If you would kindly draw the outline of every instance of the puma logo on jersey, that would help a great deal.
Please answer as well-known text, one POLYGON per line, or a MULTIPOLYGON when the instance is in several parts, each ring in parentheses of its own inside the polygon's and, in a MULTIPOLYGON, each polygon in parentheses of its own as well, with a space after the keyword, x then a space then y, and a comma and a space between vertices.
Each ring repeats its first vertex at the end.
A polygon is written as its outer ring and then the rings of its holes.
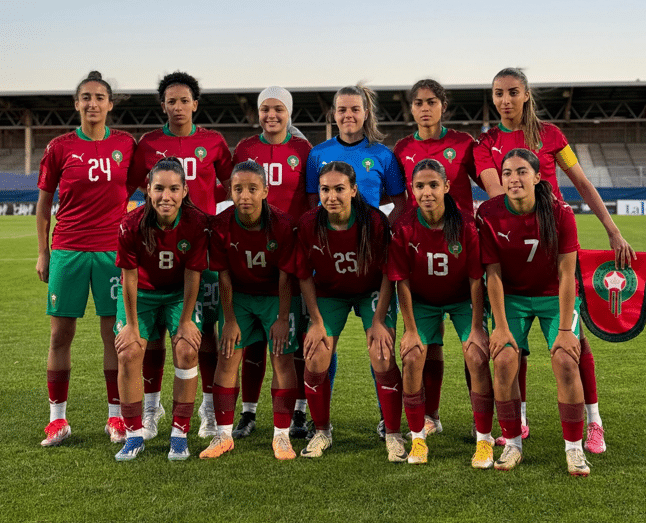
POLYGON ((123 226, 123 224, 121 224, 119 225, 120 229, 122 235, 125 235, 126 231, 123 226))
POLYGON ((492 151, 496 151, 500 154, 502 154, 502 145, 500 148, 492 147, 492 151))
POLYGON ((238 250, 238 248, 239 242, 233 243, 234 242, 230 242, 230 247, 234 247, 236 250, 237 252, 238 250))
POLYGON ((256 162, 257 164, 257 160, 258 156, 257 156, 254 158, 248 157, 248 161, 256 162))
POLYGON ((416 253, 418 253, 418 250, 420 243, 416 244, 418 245, 413 245, 410 241, 408 245, 409 245, 409 246, 415 249, 416 253))
POLYGON ((393 386, 395 387, 390 387, 383 385, 379 385, 380 388, 385 390, 389 390, 397 392, 397 385, 393 386))
POLYGON ((409 161, 414 162, 414 157, 417 155, 415 154, 412 156, 405 156, 406 160, 411 160, 409 161))
POLYGON ((510 231, 506 234, 504 234, 500 232, 497 232, 497 235, 504 238, 509 242, 509 235, 511 231, 510 231))
POLYGON ((159 155, 165 158, 166 156, 166 154, 167 150, 163 151, 165 152, 156 151, 156 155, 159 155))
POLYGON ((320 247, 316 245, 313 245, 312 248, 318 250, 323 254, 324 254, 324 250, 320 247))
POLYGON ((189 424, 180 425, 179 423, 175 422, 171 425, 174 427, 179 429, 183 432, 187 432, 187 425, 189 424))
POLYGON ((83 162, 83 157, 85 153, 84 153, 80 155, 81 156, 75 154, 71 154, 71 157, 79 159, 79 161, 83 162))
POLYGON ((304 382, 304 385, 310 389, 314 392, 317 392, 316 388, 317 390, 318 385, 314 386, 309 385, 307 382, 304 382))

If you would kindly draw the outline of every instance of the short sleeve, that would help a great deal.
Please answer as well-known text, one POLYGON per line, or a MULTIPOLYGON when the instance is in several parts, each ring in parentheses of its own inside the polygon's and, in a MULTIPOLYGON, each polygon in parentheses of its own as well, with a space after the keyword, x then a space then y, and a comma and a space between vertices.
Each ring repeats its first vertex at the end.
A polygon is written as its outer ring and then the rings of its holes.
POLYGON ((42 190, 46 192, 53 193, 55 192, 60 180, 61 175, 62 155, 61 146, 54 142, 50 142, 46 149, 40 164, 38 186, 42 190))
POLYGON ((577 233, 576 222, 572 209, 565 203, 559 202, 558 242, 559 246, 558 250, 559 254, 564 254, 577 251, 580 249, 577 233))
POLYGON ((483 217, 482 210, 482 205, 478 210, 476 218, 476 222, 478 226, 480 245, 481 261, 483 265, 490 264, 499 263, 500 261, 495 240, 489 224, 483 217))
POLYGON ((491 147, 492 146, 491 139, 488 133, 482 133, 478 139, 473 149, 473 155, 475 167, 475 173, 478 178, 484 170, 492 168, 496 169, 492 154, 491 147))
POLYGON ((388 251, 387 274, 390 281, 401 281, 409 278, 411 271, 407 250, 407 240, 404 228, 400 226, 394 226, 388 251))
POLYGON ((123 219, 119 227, 117 252, 115 265, 120 268, 127 269, 136 269, 139 265, 138 261, 137 250, 136 231, 127 225, 132 220, 128 220, 127 217, 123 219))
POLYGON ((230 179, 233 166, 232 155, 224 138, 221 135, 218 146, 218 153, 214 162, 214 165, 217 179, 222 182, 230 179))
POLYGON ((388 150, 386 150, 387 154, 385 156, 384 181, 384 186, 386 194, 390 196, 395 196, 403 193, 406 189, 403 175, 395 155, 388 150))
POLYGON ((309 252, 311 247, 310 243, 307 239, 306 227, 301 220, 298 227, 295 254, 295 269, 294 273, 297 278, 302 279, 307 279, 313 275, 313 270, 311 267, 309 260, 309 252))
POLYGON ((474 222, 465 223, 465 238, 467 254, 467 270, 469 277, 476 280, 482 278, 484 274, 484 270, 481 262, 480 241, 474 222))
POLYGON ((318 193, 318 188, 319 184, 318 177, 319 173, 318 164, 318 156, 314 149, 312 149, 308 156, 306 167, 306 192, 310 194, 318 193))
POLYGON ((196 221, 194 228, 194 245, 189 251, 189 256, 186 261, 185 268, 194 271, 201 272, 208 268, 207 250, 209 245, 208 222, 205 215, 198 215, 196 221))
POLYGON ((221 271, 229 269, 225 246, 225 238, 228 234, 228 220, 221 219, 221 215, 211 218, 211 223, 210 230, 211 230, 209 246, 209 269, 212 271, 221 271))

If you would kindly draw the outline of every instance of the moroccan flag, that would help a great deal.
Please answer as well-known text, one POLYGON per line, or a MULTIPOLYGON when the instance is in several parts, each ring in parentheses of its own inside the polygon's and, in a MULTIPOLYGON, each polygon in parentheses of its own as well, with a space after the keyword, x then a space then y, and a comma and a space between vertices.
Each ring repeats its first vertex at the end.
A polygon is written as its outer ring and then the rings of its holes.
POLYGON ((596 336, 606 341, 615 342, 623 342, 634 338, 642 332, 646 319, 645 285, 646 279, 646 253, 637 253, 637 260, 632 260, 631 268, 616 269, 614 251, 586 250, 579 250, 578 257, 577 277, 579 281, 579 291, 582 302, 581 314, 588 329, 596 336))

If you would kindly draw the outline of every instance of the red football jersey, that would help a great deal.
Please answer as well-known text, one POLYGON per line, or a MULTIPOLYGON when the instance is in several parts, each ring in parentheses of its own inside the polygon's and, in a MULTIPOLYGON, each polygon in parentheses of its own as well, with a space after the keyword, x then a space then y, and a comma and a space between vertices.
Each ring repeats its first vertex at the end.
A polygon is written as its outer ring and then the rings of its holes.
POLYGON ((140 206, 126 215, 120 225, 116 266, 125 269, 138 269, 138 289, 155 290, 170 292, 182 289, 184 284, 184 270, 188 269, 200 272, 207 268, 208 222, 206 215, 197 209, 184 206, 172 229, 155 229, 156 248, 151 255, 143 245, 143 236, 139 230, 139 226, 144 210, 144 206, 140 206))
MULTIPOLYGON (((478 209, 476 221, 480 234, 482 259, 483 264, 500 263, 502 280, 505 294, 528 296, 559 296, 559 280, 556 260, 550 258, 540 242, 539 228, 536 213, 521 215, 516 214, 509 209, 505 195, 500 195, 484 202, 478 209)), ((571 208, 560 200, 553 205, 558 237, 558 253, 563 254, 577 251, 579 247, 575 218, 571 208)))
POLYGON ((412 192, 412 172, 415 166, 422 160, 427 158, 439 161, 445 168, 450 187, 449 192, 462 212, 473 215, 473 200, 470 179, 476 179, 473 155, 474 139, 467 133, 444 128, 439 138, 423 140, 417 138, 417 132, 398 141, 393 151, 406 178, 407 184, 409 207, 418 207, 412 192))
POLYGON ((316 214, 323 209, 320 207, 307 212, 301 219, 298 226, 298 241, 296 257, 296 275, 300 280, 313 276, 317 294, 321 297, 349 297, 381 289, 382 274, 386 272, 386 246, 383 241, 384 229, 389 227, 385 216, 375 209, 371 209, 372 231, 371 245, 377 259, 366 274, 358 275, 358 229, 355 222, 347 230, 339 231, 327 228, 328 249, 319 242, 316 229, 316 214))
POLYGON ((175 156, 181 160, 185 170, 187 183, 191 199, 196 206, 208 214, 215 214, 217 201, 216 185, 219 178, 220 182, 230 179, 232 167, 231 154, 224 138, 219 132, 196 126, 194 131, 191 135, 184 137, 171 135, 167 125, 161 129, 157 129, 142 136, 137 147, 134 159, 133 168, 136 175, 143 180, 155 163, 164 157, 175 156))
POLYGON ((421 216, 419 209, 410 209, 393 225, 393 233, 388 253, 388 276, 391 281, 398 281, 409 279, 412 294, 415 299, 435 306, 441 306, 460 302, 471 299, 469 278, 480 279, 484 273, 480 260, 479 237, 471 214, 463 214, 463 230, 458 242, 447 245, 443 229, 430 229, 421 216))
MULTIPOLYGON (((503 157, 513 148, 527 148, 522 130, 511 131, 499 124, 480 136, 474 149, 474 155, 476 170, 478 177, 484 169, 493 168, 497 170, 499 177, 501 177, 503 157)), ((556 173, 557 154, 569 145, 567 140, 558 127, 549 123, 543 123, 543 129, 540 134, 541 142, 541 147, 536 153, 540 162, 541 179, 549 182, 557 199, 563 200, 558 184, 556 173)))
POLYGON ((293 261, 295 238, 294 225, 290 216, 276 207, 270 206, 272 214, 271 232, 269 233, 266 226, 258 231, 247 230, 239 221, 234 206, 228 208, 211 220, 210 269, 214 271, 230 270, 233 291, 256 295, 278 296, 279 269, 291 275, 294 271, 293 261))
POLYGON ((307 159, 312 147, 308 141, 299 137, 291 136, 286 142, 276 145, 269 144, 258 135, 243 140, 237 145, 233 157, 234 165, 240 162, 252 160, 263 166, 266 173, 269 191, 267 199, 269 203, 287 213, 296 221, 309 209, 305 185, 305 175, 307 159))
POLYGON ((80 137, 79 131, 70 132, 54 139, 48 145, 40 165, 38 187, 42 190, 53 194, 59 188, 59 206, 56 216, 57 221, 52 236, 52 249, 60 249, 80 251, 114 251, 117 247, 117 234, 119 223, 127 208, 128 186, 136 187, 136 181, 132 179, 129 169, 135 148, 135 139, 128 133, 110 129, 106 138, 102 140, 92 141, 80 137))

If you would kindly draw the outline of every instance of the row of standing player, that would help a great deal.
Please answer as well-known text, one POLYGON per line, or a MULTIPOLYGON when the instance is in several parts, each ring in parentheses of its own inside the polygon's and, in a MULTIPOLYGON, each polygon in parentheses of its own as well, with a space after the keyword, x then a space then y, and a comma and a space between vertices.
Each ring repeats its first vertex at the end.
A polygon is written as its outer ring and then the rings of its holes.
MULTIPOLYGON (((332 159, 340 157, 359 165, 358 173, 378 174, 378 178, 383 181, 387 193, 392 196, 395 204, 394 216, 403 209, 403 191, 397 187, 394 163, 388 155, 387 149, 381 146, 370 149, 371 157, 365 151, 372 146, 370 142, 380 138, 375 133, 374 108, 369 91, 353 88, 349 88, 339 92, 335 98, 335 118, 339 126, 340 136, 317 147, 309 157, 309 163, 316 168, 316 162, 323 163, 332 159), (378 151, 383 153, 385 160, 375 157, 378 151), (334 147, 340 150, 334 152, 334 147), (324 156, 330 153, 334 156, 324 156)), ((452 181, 452 192, 465 182, 468 189, 468 181, 464 174, 464 170, 473 172, 472 162, 468 161, 470 150, 473 145, 473 141, 467 134, 448 131, 441 126, 441 114, 446 108, 446 100, 442 87, 433 82, 420 82, 412 92, 412 110, 419 127, 418 132, 413 136, 400 142, 396 148, 396 152, 402 166, 408 176, 408 162, 413 163, 417 152, 421 152, 421 156, 429 156, 441 154, 449 171, 449 176, 459 173, 452 181), (467 148, 465 152, 457 147, 465 147, 465 143, 467 148), (432 147, 436 147, 435 152, 428 149, 432 147), (451 167, 460 167, 452 170, 451 167)), ((183 162, 187 170, 206 164, 212 166, 210 161, 213 157, 210 150, 189 138, 201 132, 210 133, 224 143, 219 134, 196 128, 192 123, 192 113, 196 108, 199 92, 196 82, 187 75, 180 77, 171 75, 162 81, 160 88, 160 95, 163 101, 163 106, 169 117, 169 122, 163 131, 156 132, 160 140, 157 147, 151 147, 150 154, 155 159, 163 155, 172 153, 173 149, 167 149, 166 145, 176 148, 183 144, 192 150, 185 152, 183 162)), ((509 74, 498 75, 494 83, 494 100, 501 113, 504 130, 515 130, 514 132, 498 133, 498 140, 504 140, 508 138, 523 139, 523 127, 526 123, 526 110, 531 100, 531 95, 524 79, 515 71, 509 71, 509 74), (510 88, 503 85, 501 94, 496 84, 502 82, 516 84, 510 88), (517 112, 518 100, 521 100, 520 107, 520 118, 513 111, 517 112), (512 105, 510 110, 506 105, 512 105), (516 99, 516 105, 512 102, 516 99)), ((108 108, 103 109, 103 125, 95 125, 101 122, 101 102, 105 106, 111 105, 109 87, 101 79, 97 82, 88 77, 89 81, 82 84, 77 93, 77 107, 81 113, 83 122, 81 127, 73 138, 68 138, 68 142, 72 139, 95 138, 99 141, 106 141, 109 137, 104 124, 108 108), (97 128, 99 133, 91 136, 93 127, 97 128), (97 93, 88 93, 92 86, 97 93)), ((69 344, 73 335, 74 318, 79 316, 67 315, 56 316, 56 311, 52 310, 52 347, 50 351, 48 370, 48 382, 50 386, 50 400, 52 395, 52 389, 66 395, 67 382, 69 378, 69 344), (64 357, 57 358, 57 354, 64 357), (57 361, 63 365, 56 365, 57 361)), ((128 144, 122 133, 112 131, 114 138, 121 138, 123 145, 110 151, 106 151, 106 159, 93 159, 85 164, 89 166, 89 173, 82 173, 86 178, 82 181, 96 182, 99 178, 98 174, 102 172, 110 179, 110 157, 119 167, 122 162, 127 163, 129 154, 128 144), (125 153, 119 149, 124 148, 125 153)), ((41 255, 39 259, 39 271, 43 277, 48 265, 47 242, 48 219, 45 212, 39 212, 39 233, 41 255)), ((592 200, 591 207, 599 214, 611 237, 611 244, 620 255, 624 257, 627 246, 607 215, 605 217, 592 200)), ((61 181, 61 193, 66 183, 55 175, 48 178, 41 176, 40 188, 45 194, 41 196, 42 204, 38 206, 41 211, 46 210, 48 197, 52 194, 57 182, 61 181)), ((262 137, 272 137, 272 125, 280 127, 281 117, 271 116, 264 121, 262 137)), ((576 185, 585 188, 579 178, 585 179, 574 159, 574 165, 566 168, 566 172, 573 177, 576 185)), ((62 401, 54 399, 52 422, 61 419, 58 415, 65 409, 62 401)), ((57 435, 69 432, 69 428, 49 427, 48 435, 53 432, 55 436, 44 441, 47 444, 58 439, 57 435)), ((294 171, 302 161, 303 155, 287 158, 284 168, 288 173, 287 164, 294 171)), ((114 366, 110 367, 110 361, 111 355, 106 354, 106 380, 110 392, 110 383, 114 381, 108 377, 115 375, 114 366)), ((50 156, 49 147, 44 162, 43 173, 47 173, 48 167, 46 161, 49 155, 50 161, 60 161, 61 151, 53 151, 50 156)), ((56 244, 57 236, 63 240, 74 235, 65 236, 65 227, 58 224, 57 229, 59 234, 55 235, 53 249, 57 248, 56 244)), ((270 164, 278 162, 267 162, 270 184, 275 181, 278 174, 270 164)), ((50 290, 50 301, 53 309, 61 303, 55 290, 50 290)), ((84 223, 84 231, 92 231, 92 238, 98 238, 96 232, 102 228, 93 227, 93 223, 84 223)), ((489 154, 493 157, 494 153, 502 150, 502 142, 491 144, 489 154)), ((109 316, 106 322, 102 321, 102 332, 105 346, 110 347, 105 342, 110 335, 103 327, 103 323, 109 323, 109 316)), ((83 155, 79 147, 76 155, 70 152, 67 156, 74 160, 74 155, 81 163, 83 155)), ((495 192, 487 182, 487 171, 481 173, 481 177, 490 192, 495 192)), ((571 151, 569 157, 561 153, 567 150, 565 146, 560 150, 552 149, 571 162, 572 158, 571 151)), ((159 382, 162 373, 158 372, 155 378, 147 377, 146 383, 153 381, 159 382)), ((67 200, 68 205, 64 209, 75 211, 74 200, 67 200)), ((210 191, 198 190, 191 193, 197 198, 210 191)), ((280 102, 275 107, 286 112, 287 106, 277 99, 273 99, 280 102)), ((189 181, 195 178, 197 182, 204 179, 188 172, 189 181)), ((582 192, 586 197, 590 194, 597 195, 593 188, 582 192)), ((371 192, 377 195, 377 200, 372 196, 372 203, 379 203, 379 190, 371 192)), ((282 135, 286 142, 297 142, 297 140, 289 139, 286 133, 282 135)), ((85 207, 94 206, 95 200, 91 198, 86 198, 91 204, 85 207)), ((64 136, 58 139, 58 150, 62 145, 64 136)), ((551 158, 551 166, 554 166, 554 157, 565 160, 553 154, 551 158)), ((155 419, 162 407, 157 403, 155 419)), ((58 217, 60 221, 64 221, 65 215, 61 212, 58 217)), ((370 195, 371 191, 368 186, 365 194, 370 195)), ((272 152, 279 147, 268 147, 272 152)), ((261 123, 263 123, 263 112, 261 107, 261 123)), ((102 242, 96 242, 101 244, 101 248, 107 246, 102 242)), ((216 296, 211 286, 211 296, 216 296)), ((312 177, 308 177, 308 184, 311 184, 312 177)), ((220 161, 226 161, 226 153, 220 161)), ((359 188, 363 185, 359 176, 359 188)), ((437 414, 436 408, 429 414, 437 414)), ((271 108, 267 108, 267 115, 271 112, 271 108)), ((465 202, 458 198, 458 204, 465 202)), ((155 354, 150 349, 147 354, 155 354)), ((263 140, 254 137, 259 143, 263 140)), ((56 141, 51 143, 50 148, 54 146, 56 141)), ((495 161, 492 157, 491 161, 495 166, 495 161)), ((549 172, 549 160, 546 164, 549 172)), ((542 171, 547 171, 541 164, 542 171)), ((203 380, 207 385, 210 380, 203 380)), ((545 125, 544 129, 553 127, 545 125)), ((146 136, 154 136, 154 132, 146 136)), ((60 422, 54 425, 64 425, 60 422)), ((116 412, 112 407, 111 413, 116 412)), ((311 185, 307 187, 311 192, 311 185)), ((90 246, 91 250, 97 246, 90 246)), ((140 184, 131 184, 133 187, 140 184)), ((179 151, 180 158, 183 153, 179 151)), ((56 170, 53 165, 51 170, 56 170)), ((468 193, 470 201, 470 189, 468 193)), ((61 198, 61 204, 65 203, 61 198)), ((110 352, 106 347, 106 353, 110 352)), ((110 148, 111 143, 106 149, 110 148)))

